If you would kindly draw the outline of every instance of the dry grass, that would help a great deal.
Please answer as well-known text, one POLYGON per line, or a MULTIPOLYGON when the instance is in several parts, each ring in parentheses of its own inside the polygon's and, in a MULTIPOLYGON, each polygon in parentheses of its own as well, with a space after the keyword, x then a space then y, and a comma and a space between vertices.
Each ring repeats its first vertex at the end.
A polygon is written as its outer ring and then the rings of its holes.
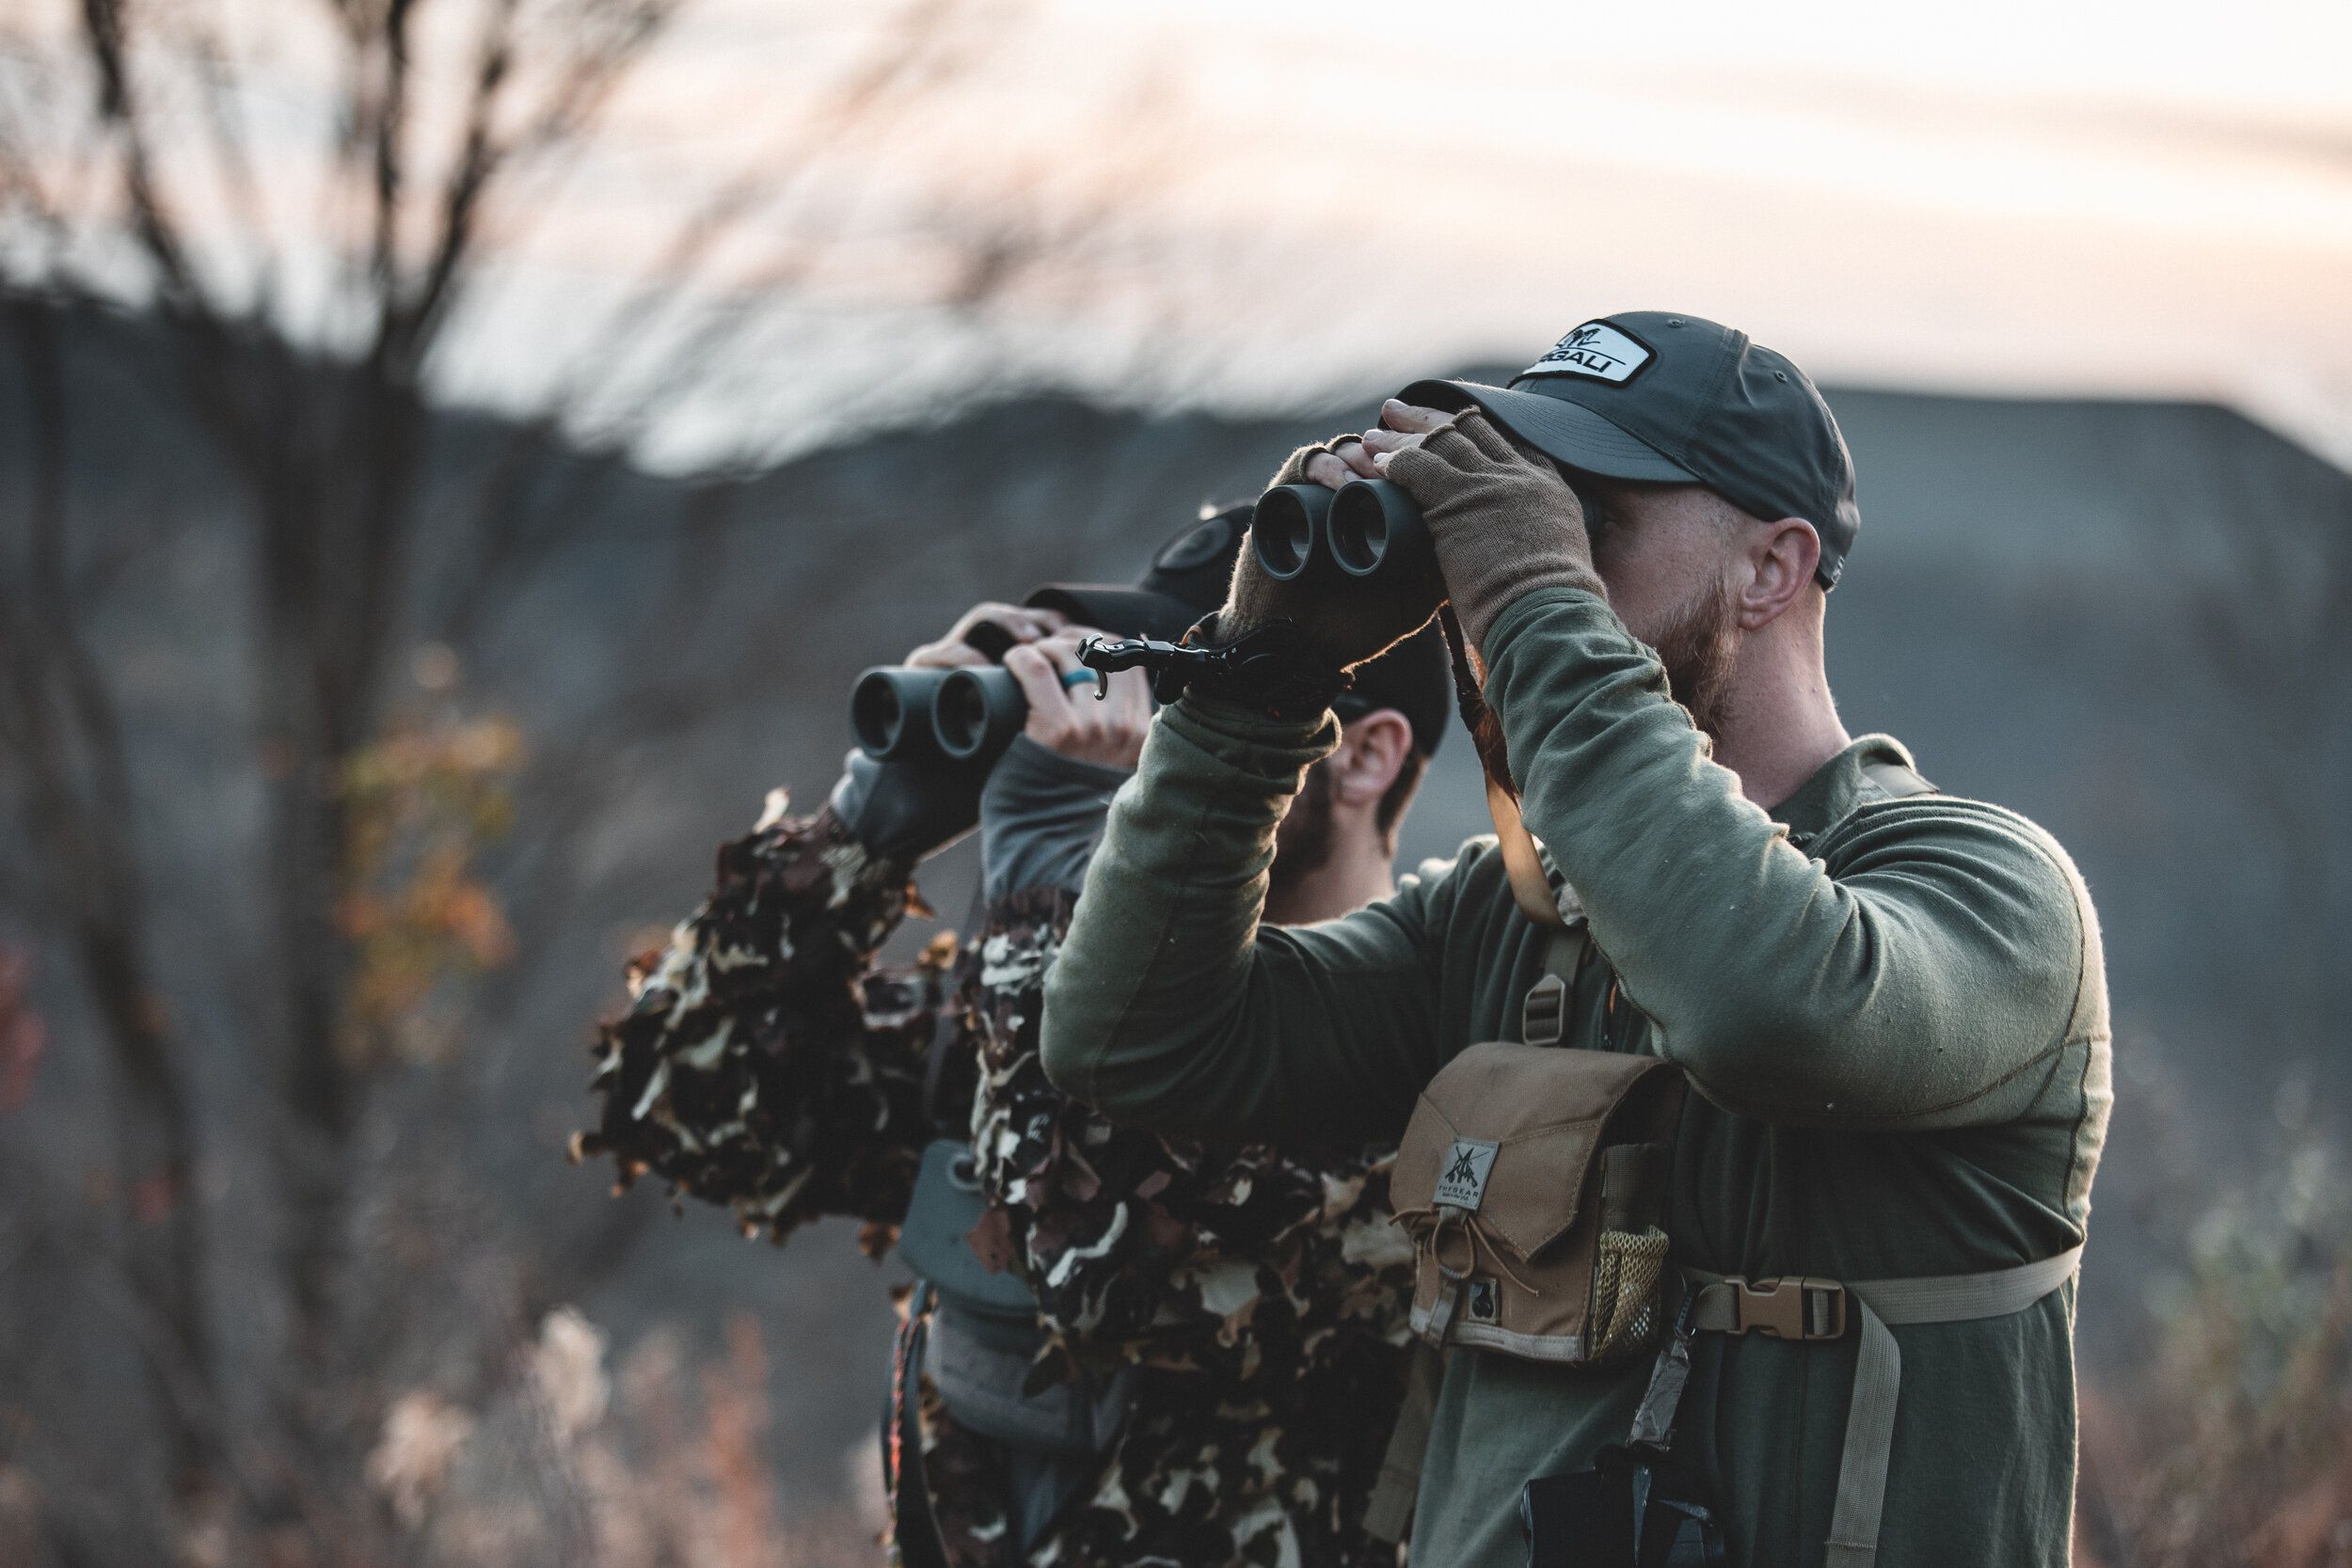
MULTIPOLYGON (((757 1323, 745 1315, 729 1323, 724 1351, 697 1365, 669 1331, 646 1336, 613 1373, 602 1335, 575 1310, 549 1313, 507 1394, 473 1411, 428 1388, 394 1398, 361 1477, 346 1495, 316 1498, 308 1518, 263 1528, 222 1515, 192 1522, 167 1554, 125 1559, 201 1568, 874 1568, 882 1502, 870 1452, 847 1454, 831 1499, 789 1512, 779 1503, 766 1396, 768 1358, 757 1323)), ((32 1472, 8 1463, 0 1441, 0 1564, 34 1568, 87 1560, 50 1527, 57 1522, 32 1472)))
POLYGON ((2295 1134, 2280 1164, 2257 1187, 2217 1205, 2194 1228, 2182 1270, 2153 1303, 2154 1349, 2129 1381, 2084 1391, 2083 1492, 2076 1560, 2095 1568, 2338 1568, 2352 1564, 2352 1180, 2330 1143, 2306 1129, 2295 1134))

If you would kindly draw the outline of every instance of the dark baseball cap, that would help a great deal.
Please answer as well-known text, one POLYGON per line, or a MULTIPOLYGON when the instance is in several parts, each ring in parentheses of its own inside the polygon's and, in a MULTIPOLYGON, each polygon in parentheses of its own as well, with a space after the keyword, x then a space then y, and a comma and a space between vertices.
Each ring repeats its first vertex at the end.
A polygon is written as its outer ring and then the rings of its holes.
POLYGON ((1210 511, 1163 544, 1136 585, 1051 584, 1037 589, 1024 602, 1026 607, 1054 610, 1079 623, 1121 637, 1146 637, 1164 641, 1176 641, 1202 616, 1222 607, 1250 519, 1253 502, 1210 511))
POLYGON ((1423 380, 1397 394, 1405 402, 1451 411, 1475 404, 1514 436, 1568 468, 1622 480, 1701 484, 1755 516, 1770 520, 1794 516, 1812 524, 1822 544, 1817 577, 1826 590, 1837 582, 1859 529, 1854 465, 1833 414, 1808 376, 1785 356, 1753 343, 1745 334, 1696 316, 1641 310, 1602 317, 1580 325, 1503 388, 1465 381, 1423 380))
MULTIPOLYGON (((1036 589, 1024 602, 1030 608, 1050 609, 1114 635, 1176 641, 1199 620, 1224 605, 1254 507, 1254 500, 1211 511, 1162 545, 1136 585, 1054 584, 1036 589)), ((1354 684, 1336 705, 1344 721, 1379 708, 1393 708, 1408 720, 1417 752, 1433 756, 1447 729, 1454 702, 1451 667, 1436 621, 1354 671, 1354 684)))
POLYGON ((1353 684, 1334 701, 1333 708, 1344 722, 1383 708, 1396 710, 1409 722, 1415 750, 1425 757, 1433 756, 1449 727, 1456 701, 1448 650, 1436 619, 1377 657, 1356 667, 1353 684))

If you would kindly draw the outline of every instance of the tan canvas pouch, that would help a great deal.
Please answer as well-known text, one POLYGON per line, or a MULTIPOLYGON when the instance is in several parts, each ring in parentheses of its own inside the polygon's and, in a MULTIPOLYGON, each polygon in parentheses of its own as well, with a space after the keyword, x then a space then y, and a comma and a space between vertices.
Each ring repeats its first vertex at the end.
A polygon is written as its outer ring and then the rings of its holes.
POLYGON ((1437 1075, 1420 1098, 1398 1154, 1391 1185, 1396 1218, 1415 1238, 1417 1276, 1410 1327, 1432 1346, 1469 1345, 1537 1360, 1593 1366, 1654 1347, 1664 1323, 1667 1190, 1672 1147, 1685 1086, 1677 1070, 1657 1057, 1512 1043, 1486 1043, 1468 1048, 1437 1075))

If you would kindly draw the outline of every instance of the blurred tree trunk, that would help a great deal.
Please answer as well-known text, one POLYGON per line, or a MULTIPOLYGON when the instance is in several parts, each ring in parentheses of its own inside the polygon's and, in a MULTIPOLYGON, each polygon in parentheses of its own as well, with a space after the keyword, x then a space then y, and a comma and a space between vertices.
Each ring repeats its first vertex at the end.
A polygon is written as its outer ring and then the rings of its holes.
POLYGON ((0 596, 0 640, 8 676, 1 728, 24 770, 34 832, 45 850, 49 899, 59 911, 109 1050, 114 1075, 115 1208, 127 1278, 145 1322, 143 1361, 165 1423, 176 1488, 188 1497, 207 1489, 220 1416, 207 1299, 208 1261, 199 1179, 199 1145, 183 1053, 147 957, 151 937, 122 727, 77 622, 68 562, 68 394, 50 302, 20 295, 8 299, 8 314, 26 384, 29 488, 24 559, 7 574, 22 590, 0 596))
MULTIPOLYGON (((228 1475, 246 1519, 309 1530, 318 1560, 365 1555, 342 1536, 370 1513, 363 1464, 392 1394, 375 1381, 427 1312, 430 1286, 358 1267, 353 1230, 386 1141, 448 1127, 481 1134, 483 1107, 437 1099, 484 1092, 480 1080, 406 1056, 370 1004, 362 911, 383 902, 352 782, 399 741, 409 656, 463 647, 579 539, 582 483, 616 473, 563 447, 575 422, 620 444, 695 388, 723 384, 727 352, 759 353, 755 311, 793 325, 865 166, 892 128, 994 41, 1004 0, 914 0, 854 16, 809 6, 815 48, 854 40, 801 88, 740 169, 672 199, 642 271, 593 322, 541 407, 454 483, 430 371, 501 243, 558 212, 592 131, 684 0, 54 0, 58 34, 0 18, 0 62, 64 48, 55 80, 0 79, 0 259, 32 285, 12 306, 32 408, 36 483, 24 578, 0 582, 2 774, 22 777, 30 858, 105 1033, 114 1070, 129 1275, 154 1329, 143 1336, 179 1473, 228 1475), (221 999, 260 1069, 252 1106, 268 1191, 239 1202, 268 1226, 285 1339, 269 1347, 262 1429, 224 1409, 205 1306, 208 1272, 187 1040, 163 1004, 149 888, 165 880, 134 836, 134 771, 153 790, 169 764, 133 755, 104 673, 80 637, 88 604, 67 562, 68 434, 76 430, 52 318, 129 306, 159 324, 171 352, 154 397, 167 422, 194 431, 237 498, 226 532, 250 656, 229 709, 249 716, 261 818, 251 847, 260 927, 253 981, 221 999), (318 177, 241 118, 293 61, 322 102, 318 177), (242 59, 226 40, 243 30, 286 33, 242 59), (287 282, 309 266, 324 278, 322 306, 287 282), (439 1075, 404 1099, 402 1075, 425 1067, 439 1075)), ((529 954, 565 911, 576 846, 614 793, 616 752, 672 744, 753 686, 757 672, 676 668, 671 656, 697 628, 698 580, 688 571, 644 603, 646 658, 548 753, 516 944, 529 954)), ((948 191, 929 230, 902 205, 887 220, 928 269, 904 309, 976 318, 1025 279, 1080 252, 1127 185, 1112 150, 1096 149, 1102 189, 1047 218, 1026 209, 1035 190, 948 191)), ((558 1267, 531 1257, 521 1271, 572 1290, 625 1256, 635 1217, 599 1209, 558 1267)), ((232 971, 246 932, 227 923, 172 973, 232 971)), ((483 1364, 510 1370, 535 1323, 481 1324, 483 1364)), ((474 1027, 508 1027, 522 978, 485 989, 474 1027)), ((1058 172, 1078 163, 1058 144, 1034 166, 1058 172)))

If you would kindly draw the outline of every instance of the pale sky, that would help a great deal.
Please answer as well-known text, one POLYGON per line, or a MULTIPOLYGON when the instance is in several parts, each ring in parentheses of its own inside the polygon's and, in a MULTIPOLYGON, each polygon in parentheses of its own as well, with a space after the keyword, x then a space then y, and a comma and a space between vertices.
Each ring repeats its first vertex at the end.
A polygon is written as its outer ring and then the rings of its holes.
MULTIPOLYGON (((1791 354, 1823 381, 2039 393, 2122 393, 2225 399, 2352 463, 2352 2, 2251 0, 2195 7, 2160 0, 1979 0, 1961 8, 1847 0, 1684 0, 1612 8, 1361 0, 1349 6, 1247 0, 1056 0, 1001 63, 938 106, 942 165, 1052 137, 1077 150, 1119 133, 1139 94, 1180 127, 1168 173, 1121 195, 1166 240, 1166 265, 1232 348, 1177 391, 1251 404, 1378 383, 1468 359, 1529 359, 1585 315, 1663 306, 1721 318, 1791 354)), ((757 0, 731 0, 679 54, 751 93, 774 55, 757 0)), ((1152 398, 1150 368, 1089 369, 1088 339, 1112 331, 1082 311, 1039 324, 1032 350, 1081 381, 1107 372, 1152 398)))
MULTIPOLYGON (((878 146, 844 149, 816 180, 852 236, 818 274, 792 348, 756 352, 668 422, 648 450, 661 463, 807 444, 851 388, 956 386, 979 353, 1015 378, 1055 380, 1136 403, 1270 407, 1368 391, 1465 362, 1528 361, 1580 320, 1617 309, 1665 308, 1724 319, 1793 356, 1824 382, 1929 388, 2209 398, 2229 402, 2352 465, 2352 0, 1985 0, 1934 7, 1856 0, 1645 0, 1638 5, 1128 0, 1009 0, 984 61, 878 146), (1120 222, 1104 276, 1039 283, 981 338, 906 311, 928 289, 927 260, 892 223, 943 196, 983 222, 1036 189, 1063 206, 1107 195, 1120 222)), ((703 0, 618 109, 610 144, 485 298, 443 372, 450 391, 503 403, 530 402, 678 191, 748 165, 880 9, 786 0, 703 0)), ((298 60, 270 85, 264 115, 298 126, 308 94, 298 60)))

